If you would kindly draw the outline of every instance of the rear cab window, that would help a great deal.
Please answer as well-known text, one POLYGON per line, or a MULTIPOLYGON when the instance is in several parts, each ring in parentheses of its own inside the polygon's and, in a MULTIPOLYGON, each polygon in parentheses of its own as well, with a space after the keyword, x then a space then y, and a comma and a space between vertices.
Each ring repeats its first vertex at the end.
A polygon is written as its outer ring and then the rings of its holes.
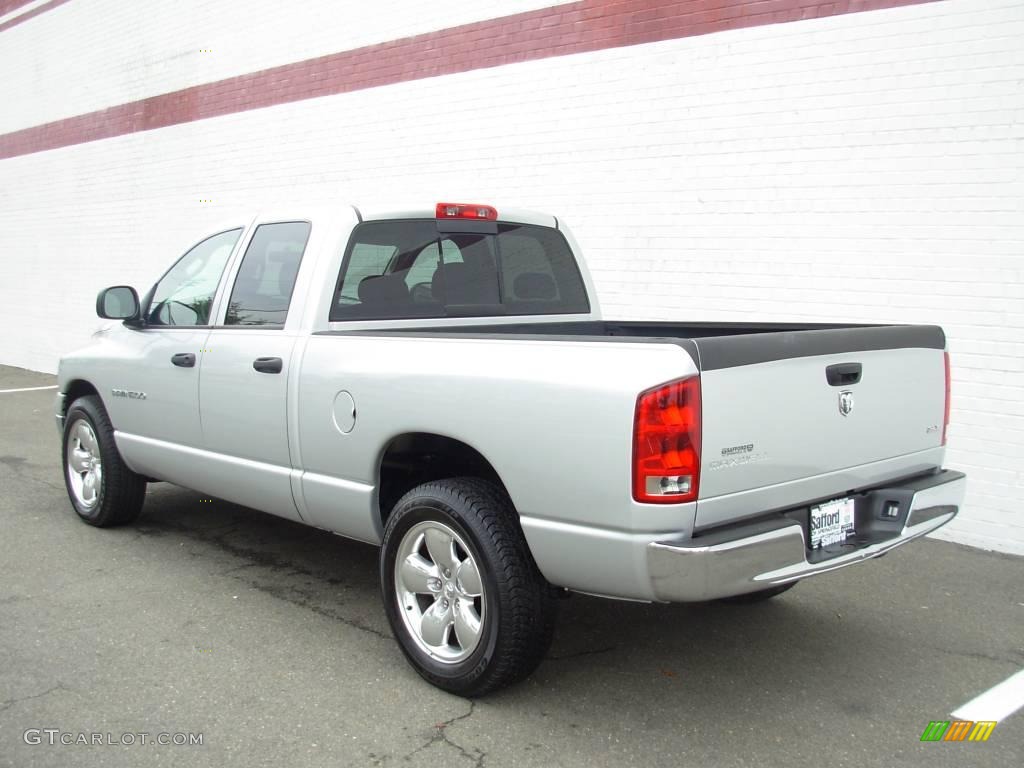
POLYGON ((474 231, 441 231, 434 219, 368 221, 356 227, 346 248, 330 314, 330 321, 382 319, 429 318, 588 313, 590 308, 584 283, 568 243, 558 230, 540 226, 500 222, 474 231))

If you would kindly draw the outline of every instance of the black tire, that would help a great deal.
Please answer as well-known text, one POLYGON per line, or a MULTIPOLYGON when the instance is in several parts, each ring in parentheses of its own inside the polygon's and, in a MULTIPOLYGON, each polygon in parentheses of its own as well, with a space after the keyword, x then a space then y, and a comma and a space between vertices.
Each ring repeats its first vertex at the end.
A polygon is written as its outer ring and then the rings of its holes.
POLYGON ((719 602, 738 605, 751 604, 758 603, 769 599, 786 592, 796 586, 798 582, 794 581, 786 584, 780 585, 749 593, 742 594, 720 599, 719 602))
POLYGON ((424 679, 443 690, 466 697, 480 696, 524 679, 536 669, 549 648, 553 636, 558 605, 555 591, 541 575, 530 553, 518 521, 518 515, 507 496, 493 484, 474 478, 455 478, 426 483, 411 490, 398 501, 387 521, 380 558, 381 589, 388 620, 406 658, 424 679), (406 533, 426 522, 440 523, 458 534, 479 571, 485 601, 477 645, 465 660, 443 662, 431 657, 419 644, 406 622, 399 599, 395 564, 406 533))
POLYGON ((141 512, 145 498, 146 480, 128 468, 119 453, 113 435, 113 428, 100 398, 94 395, 79 397, 70 405, 65 418, 62 445, 62 464, 65 483, 72 506, 81 520, 93 526, 106 527, 125 524, 134 521, 141 512), (69 466, 69 442, 78 440, 77 434, 78 425, 83 421, 87 423, 98 445, 101 467, 99 486, 91 503, 84 503, 77 496, 72 484, 72 475, 76 474, 69 466))

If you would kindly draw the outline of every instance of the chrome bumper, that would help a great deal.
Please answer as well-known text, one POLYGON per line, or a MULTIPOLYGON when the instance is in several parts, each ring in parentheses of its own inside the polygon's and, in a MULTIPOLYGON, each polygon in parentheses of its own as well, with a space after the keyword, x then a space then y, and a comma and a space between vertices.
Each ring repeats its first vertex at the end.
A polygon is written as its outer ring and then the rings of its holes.
POLYGON ((937 529, 955 517, 962 503, 966 487, 966 477, 960 472, 944 471, 900 486, 876 490, 860 496, 866 500, 900 494, 909 500, 908 508, 901 513, 902 525, 861 544, 842 547, 840 553, 830 557, 808 559, 803 525, 789 517, 780 517, 768 522, 761 522, 728 534, 718 533, 705 538, 652 542, 647 547, 649 577, 657 599, 670 602, 701 601, 756 591, 845 567, 883 554, 937 529))

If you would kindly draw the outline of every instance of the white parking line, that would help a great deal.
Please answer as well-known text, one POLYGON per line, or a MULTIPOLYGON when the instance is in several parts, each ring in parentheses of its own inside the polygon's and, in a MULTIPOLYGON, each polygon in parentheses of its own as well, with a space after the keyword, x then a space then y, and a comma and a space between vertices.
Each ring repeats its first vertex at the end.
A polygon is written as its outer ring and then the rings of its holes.
POLYGON ((50 390, 57 389, 57 385, 53 385, 51 386, 31 387, 0 390, 0 394, 13 393, 31 391, 50 390))
POLYGON ((952 712, 951 716, 960 720, 971 721, 1000 721, 1006 718, 1024 705, 1024 670, 1022 670, 973 699, 952 712))

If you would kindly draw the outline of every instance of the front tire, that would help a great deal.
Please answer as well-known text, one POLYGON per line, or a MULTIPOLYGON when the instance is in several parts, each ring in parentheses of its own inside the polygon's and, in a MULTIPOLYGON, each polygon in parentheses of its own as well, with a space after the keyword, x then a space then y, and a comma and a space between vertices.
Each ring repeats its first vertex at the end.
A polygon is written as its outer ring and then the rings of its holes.
POLYGON ((380 575, 386 614, 405 657, 425 680, 444 690, 467 697, 479 696, 521 680, 533 672, 545 655, 553 636, 557 605, 553 590, 539 572, 519 527, 517 514, 507 496, 493 484, 474 478, 455 478, 418 485, 398 501, 387 522, 380 558, 380 575))
POLYGON ((109 418, 99 397, 91 395, 78 398, 72 403, 66 415, 62 446, 64 477, 70 501, 80 519, 93 526, 105 527, 129 523, 139 516, 144 502, 146 480, 129 469, 118 452, 109 418))

